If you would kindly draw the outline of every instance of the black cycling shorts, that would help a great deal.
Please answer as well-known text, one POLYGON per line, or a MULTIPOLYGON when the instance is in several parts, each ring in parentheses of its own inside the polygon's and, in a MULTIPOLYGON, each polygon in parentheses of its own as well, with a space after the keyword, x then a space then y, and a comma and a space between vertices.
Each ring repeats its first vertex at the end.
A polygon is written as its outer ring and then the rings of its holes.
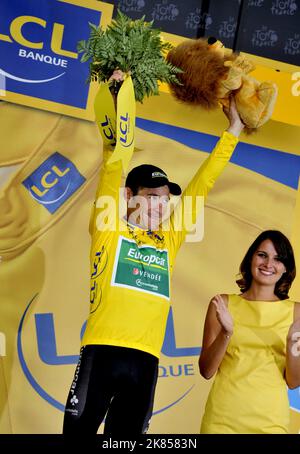
POLYGON ((96 434, 100 425, 105 418, 104 433, 109 435, 116 434, 141 434, 147 431, 152 413, 154 396, 158 373, 158 358, 145 352, 134 349, 114 346, 100 345, 88 345, 81 348, 79 359, 65 408, 63 434, 74 434, 83 433, 96 434))

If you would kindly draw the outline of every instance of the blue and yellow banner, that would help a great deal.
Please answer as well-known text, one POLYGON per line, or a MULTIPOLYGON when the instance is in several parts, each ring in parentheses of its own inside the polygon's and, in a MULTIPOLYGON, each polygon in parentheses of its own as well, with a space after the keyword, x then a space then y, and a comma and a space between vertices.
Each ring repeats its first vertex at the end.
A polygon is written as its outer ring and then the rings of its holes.
POLYGON ((126 171, 134 150, 135 124, 136 106, 133 83, 130 75, 125 75, 125 78, 118 93, 116 101, 117 113, 115 110, 114 101, 109 89, 109 82, 100 84, 100 87, 95 99, 95 116, 99 131, 106 146, 115 147, 114 152, 108 162, 111 163, 120 160, 122 161, 123 170, 126 171))
POLYGON ((135 127, 136 104, 135 99, 133 83, 130 75, 126 75, 118 94, 117 99, 116 137, 116 145, 115 150, 109 161, 110 162, 121 160, 124 171, 126 171, 132 156, 134 149, 135 127))
POLYGON ((92 109, 93 98, 94 94, 90 94, 90 85, 86 83, 89 73, 89 63, 81 63, 77 51, 77 41, 88 38, 90 33, 89 22, 98 25, 105 26, 111 19, 113 5, 91 0, 1 0, 0 29, 0 80, 1 98, 13 102, 82 118, 86 118, 86 112, 92 109))
POLYGON ((115 147, 117 141, 116 132, 116 115, 114 101, 111 93, 109 89, 109 83, 102 82, 96 95, 94 104, 95 114, 95 118, 98 129, 103 141, 103 144, 108 147, 115 147))

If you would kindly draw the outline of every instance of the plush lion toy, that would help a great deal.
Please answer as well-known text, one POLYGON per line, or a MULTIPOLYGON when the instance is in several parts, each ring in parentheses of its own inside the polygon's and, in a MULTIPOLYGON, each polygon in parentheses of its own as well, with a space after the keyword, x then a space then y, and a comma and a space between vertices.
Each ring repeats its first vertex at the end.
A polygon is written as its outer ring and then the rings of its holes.
POLYGON ((255 67, 253 63, 244 57, 231 52, 226 51, 223 44, 214 38, 201 39, 185 41, 170 51, 167 57, 168 62, 182 69, 183 73, 176 75, 182 85, 170 84, 171 91, 178 100, 194 105, 200 106, 209 110, 217 107, 220 103, 227 106, 229 95, 233 92, 239 114, 249 133, 265 123, 272 115, 277 95, 277 86, 271 82, 261 82, 248 75, 255 67))

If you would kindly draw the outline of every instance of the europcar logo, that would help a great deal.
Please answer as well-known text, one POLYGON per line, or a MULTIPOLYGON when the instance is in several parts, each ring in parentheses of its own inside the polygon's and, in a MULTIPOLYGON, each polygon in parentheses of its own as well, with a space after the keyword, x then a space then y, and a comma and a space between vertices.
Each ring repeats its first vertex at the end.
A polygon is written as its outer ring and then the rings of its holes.
POLYGON ((0 77, 5 79, 5 88, 9 100, 9 93, 23 95, 81 109, 85 109, 87 105, 89 86, 85 83, 89 73, 88 64, 81 64, 77 51, 77 41, 89 38, 89 22, 97 25, 101 23, 102 15, 98 2, 93 2, 93 10, 88 0, 77 1, 53 0, 1 0, 0 31, 0 77))
POLYGON ((30 175, 21 183, 28 189, 30 194, 36 201, 44 206, 50 213, 54 213, 84 182, 85 178, 81 175, 73 163, 58 152, 56 152, 47 159, 30 175))

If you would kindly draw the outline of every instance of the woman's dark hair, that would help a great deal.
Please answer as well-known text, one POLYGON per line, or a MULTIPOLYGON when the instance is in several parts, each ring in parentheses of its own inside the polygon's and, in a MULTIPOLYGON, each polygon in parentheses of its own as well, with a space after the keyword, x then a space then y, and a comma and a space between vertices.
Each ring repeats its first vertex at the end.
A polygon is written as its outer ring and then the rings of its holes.
POLYGON ((251 265, 254 254, 257 250, 262 242, 269 239, 272 242, 280 260, 286 266, 286 271, 278 282, 276 283, 274 292, 277 297, 282 300, 288 298, 288 293, 292 283, 296 275, 296 268, 293 250, 290 242, 286 236, 279 231, 273 230, 268 230, 261 233, 252 244, 249 248, 240 266, 240 273, 242 277, 236 281, 242 292, 247 291, 250 287, 252 280, 251 265))

